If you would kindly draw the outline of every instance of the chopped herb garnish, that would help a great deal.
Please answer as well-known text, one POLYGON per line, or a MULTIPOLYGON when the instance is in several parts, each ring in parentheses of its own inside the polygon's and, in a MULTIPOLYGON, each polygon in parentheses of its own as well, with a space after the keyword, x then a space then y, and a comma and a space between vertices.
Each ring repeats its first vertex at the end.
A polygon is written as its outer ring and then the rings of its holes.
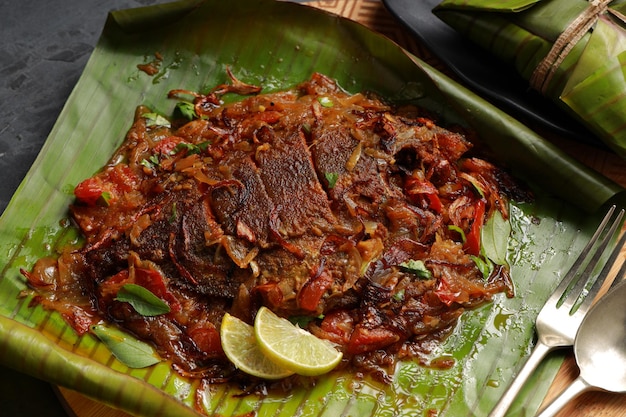
POLYGON ((154 168, 153 164, 146 159, 144 159, 139 163, 143 166, 149 169, 153 169, 154 168))
POLYGON ((146 119, 146 127, 171 127, 169 120, 162 116, 156 113, 153 112, 149 113, 145 113, 141 116, 146 119))
POLYGON ((320 315, 316 317, 310 316, 293 316, 289 317, 289 321, 295 325, 300 326, 298 327, 304 328, 311 322, 317 319, 323 319, 325 315, 320 315))
POLYGON ((159 157, 155 154, 153 156, 152 154, 149 158, 141 160, 140 164, 151 170, 160 165, 159 157))
POLYGON ((334 106, 334 104, 332 100, 328 97, 324 96, 320 97, 317 98, 318 102, 324 107, 325 107, 329 108, 334 106))
POLYGON ((172 152, 173 155, 184 150, 189 155, 195 154, 199 154, 207 149, 210 143, 210 142, 206 141, 198 144, 193 144, 184 142, 178 143, 172 152))
POLYGON ((140 314, 144 316, 156 316, 168 313, 170 309, 169 305, 146 288, 135 284, 125 284, 120 289, 115 299, 116 301, 127 302, 140 314))
POLYGON ((481 242, 482 246, 481 251, 485 258, 487 258, 497 264, 502 265, 507 265, 508 241, 511 234, 511 226, 510 222, 504 219, 499 211, 495 211, 493 215, 489 218, 482 229, 481 238, 481 242))
POLYGON ((339 176, 337 173, 332 172, 328 172, 324 174, 326 179, 328 183, 328 187, 332 189, 332 188, 336 187, 335 186, 339 176))
POLYGON ((112 198, 111 194, 109 192, 105 191, 100 195, 100 196, 97 202, 98 204, 103 206, 108 207, 112 198))
POLYGON ((186 101, 181 101, 176 104, 176 108, 182 115, 184 117, 190 120, 195 120, 193 119, 199 118, 198 117, 195 111, 195 107, 193 103, 186 101))
POLYGON ((169 219, 169 223, 172 224, 176 221, 177 215, 177 206, 175 201, 172 206, 172 212, 169 219))
POLYGON ((432 275, 430 271, 426 267, 423 261, 419 260, 410 260, 400 264, 401 269, 406 272, 411 273, 415 275, 420 278, 426 279, 430 279, 432 275))
POLYGON ((400 302, 404 300, 405 291, 406 290, 402 289, 400 290, 394 294, 393 294, 392 298, 396 301, 398 301, 400 302))

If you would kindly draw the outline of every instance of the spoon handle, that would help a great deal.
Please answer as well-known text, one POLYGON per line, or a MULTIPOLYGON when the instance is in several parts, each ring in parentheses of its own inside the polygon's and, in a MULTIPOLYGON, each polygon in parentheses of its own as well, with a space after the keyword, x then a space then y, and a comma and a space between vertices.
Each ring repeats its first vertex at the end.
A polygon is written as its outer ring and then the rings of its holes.
POLYGON ((538 340, 530 356, 513 381, 489 415, 489 417, 500 417, 504 416, 522 388, 527 380, 546 355, 546 354, 553 349, 549 347, 540 340, 538 340))
POLYGON ((539 417, 553 417, 570 401, 583 392, 590 389, 590 386, 585 380, 579 376, 557 397, 536 416, 539 417))

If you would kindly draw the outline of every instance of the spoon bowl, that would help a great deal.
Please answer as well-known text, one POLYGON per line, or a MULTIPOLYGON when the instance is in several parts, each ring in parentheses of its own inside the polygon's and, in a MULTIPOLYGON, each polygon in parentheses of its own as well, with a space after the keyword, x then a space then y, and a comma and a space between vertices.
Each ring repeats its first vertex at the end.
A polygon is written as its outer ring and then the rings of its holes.
POLYGON ((541 412, 538 417, 552 417, 567 403, 582 392, 590 390, 601 390, 618 393, 626 393, 626 280, 618 284, 596 303, 588 312, 579 329, 574 346, 575 357, 580 370, 578 378, 541 412))
POLYGON ((575 356, 581 371, 581 377, 591 385, 604 390, 616 392, 626 392, 626 286, 622 283, 617 287, 591 311, 578 332, 575 348, 575 356))

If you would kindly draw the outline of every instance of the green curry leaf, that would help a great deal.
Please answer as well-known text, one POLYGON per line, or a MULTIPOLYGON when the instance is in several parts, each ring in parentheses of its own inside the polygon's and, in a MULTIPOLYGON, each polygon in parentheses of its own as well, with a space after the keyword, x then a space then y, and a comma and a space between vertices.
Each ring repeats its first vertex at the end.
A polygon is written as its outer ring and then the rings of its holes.
POLYGON ((508 240, 511 233, 511 226, 509 222, 503 218, 499 211, 495 211, 493 215, 488 219, 483 228, 481 237, 482 245, 482 251, 485 257, 497 264, 502 265, 507 265, 508 240))
POLYGON ((99 324, 92 326, 91 330, 107 347, 118 360, 131 368, 144 368, 155 364, 161 361, 152 347, 148 344, 143 342, 116 328, 99 324))
POLYGON ((120 289, 115 300, 123 302, 127 302, 140 314, 144 316, 155 316, 168 313, 171 310, 168 304, 144 287, 134 284, 125 284, 120 289))

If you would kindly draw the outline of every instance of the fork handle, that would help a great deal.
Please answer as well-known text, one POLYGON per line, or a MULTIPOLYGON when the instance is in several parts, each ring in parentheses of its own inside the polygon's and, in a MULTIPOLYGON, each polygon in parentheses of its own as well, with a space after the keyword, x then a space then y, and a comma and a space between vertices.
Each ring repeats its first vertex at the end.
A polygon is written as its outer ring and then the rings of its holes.
POLYGON ((513 381, 489 415, 489 417, 503 417, 506 413, 522 388, 527 380, 543 359, 553 348, 549 347, 539 339, 530 356, 513 381))
POLYGON ((536 417, 553 417, 570 401, 583 392, 591 389, 591 386, 580 376, 575 380, 549 404, 536 417))

